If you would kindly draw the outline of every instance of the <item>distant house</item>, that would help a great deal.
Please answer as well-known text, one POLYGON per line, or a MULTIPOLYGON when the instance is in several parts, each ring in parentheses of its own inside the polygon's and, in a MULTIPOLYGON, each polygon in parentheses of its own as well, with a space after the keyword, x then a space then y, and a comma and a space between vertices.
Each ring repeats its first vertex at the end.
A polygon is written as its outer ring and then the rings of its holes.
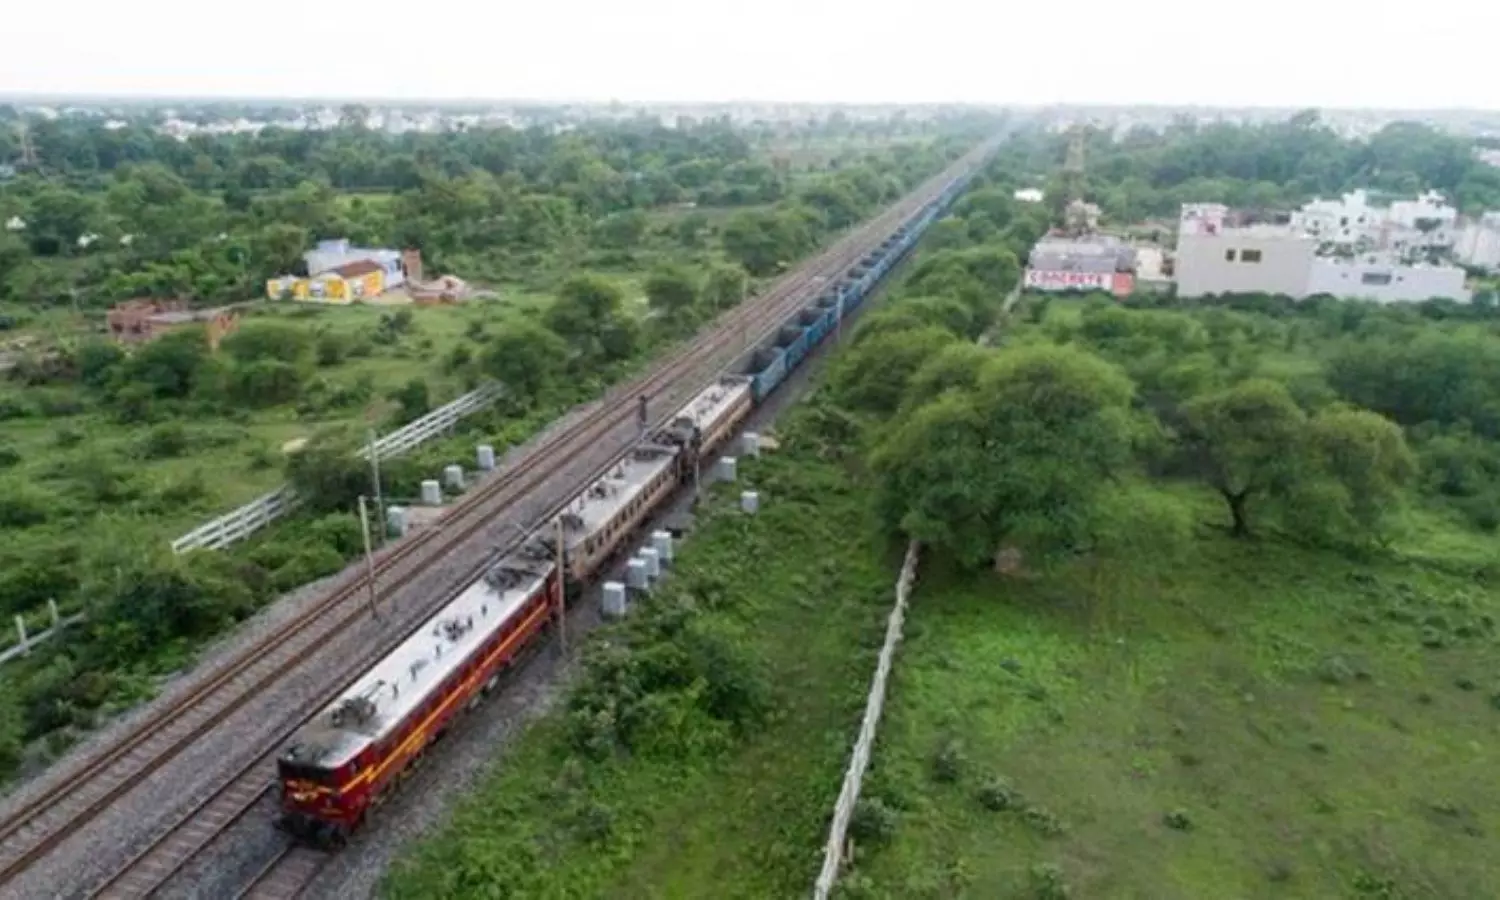
POLYGON ((268 298, 343 304, 373 298, 421 277, 420 252, 412 250, 402 251, 352 247, 347 240, 321 241, 304 255, 309 277, 281 276, 268 280, 266 289, 268 298))
POLYGON ((347 239, 321 241, 311 250, 304 254, 309 276, 314 277, 355 263, 374 262, 383 273, 384 289, 392 289, 405 283, 406 275, 403 266, 403 253, 397 250, 353 247, 347 239))
POLYGON ((119 303, 105 315, 111 337, 118 342, 128 344, 143 343, 182 327, 199 324, 206 326, 210 348, 216 350, 221 339, 238 327, 238 313, 229 307, 194 310, 188 309, 185 302, 139 298, 119 303))

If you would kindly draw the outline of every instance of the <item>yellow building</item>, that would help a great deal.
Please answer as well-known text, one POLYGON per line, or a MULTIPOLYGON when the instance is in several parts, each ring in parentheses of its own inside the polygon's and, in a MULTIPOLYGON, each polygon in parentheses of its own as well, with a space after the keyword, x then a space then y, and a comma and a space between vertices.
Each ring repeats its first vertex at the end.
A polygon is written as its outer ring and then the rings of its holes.
POLYGON ((288 276, 272 279, 267 282, 267 297, 272 300, 289 299, 296 301, 337 304, 342 305, 379 296, 384 290, 384 271, 378 264, 370 261, 356 261, 310 278, 288 276))

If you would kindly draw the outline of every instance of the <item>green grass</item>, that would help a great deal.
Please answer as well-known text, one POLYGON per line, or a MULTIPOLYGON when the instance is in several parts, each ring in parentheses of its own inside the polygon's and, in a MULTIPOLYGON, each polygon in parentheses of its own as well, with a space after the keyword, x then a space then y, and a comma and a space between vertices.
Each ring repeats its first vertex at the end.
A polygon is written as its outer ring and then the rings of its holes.
POLYGON ((603 763, 578 759, 568 742, 563 713, 554 713, 520 737, 445 827, 418 845, 384 885, 387 896, 664 897, 762 898, 800 896, 809 889, 878 648, 898 560, 874 532, 856 479, 836 465, 818 460, 791 440, 779 455, 743 466, 741 483, 763 489, 766 503, 758 516, 746 518, 733 507, 738 488, 717 492, 706 520, 682 547, 672 584, 700 584, 707 578, 724 585, 721 599, 705 614, 710 627, 731 635, 770 679, 774 710, 768 722, 721 754, 690 761, 620 756, 603 763), (610 823, 600 838, 598 823, 610 823))
MULTIPOLYGON (((1491 898, 1500 892, 1500 859, 1488 850, 1500 823, 1500 790, 1492 776, 1500 723, 1500 684, 1493 672, 1498 588, 1419 564, 1386 559, 1360 564, 1335 554, 1270 541, 1242 542, 1205 527, 1182 557, 1087 562, 1032 577, 958 576, 937 563, 924 567, 867 791, 902 810, 893 842, 862 857, 856 879, 871 897, 1037 897, 1032 867, 1056 864, 1077 898, 1491 898), (1067 823, 1063 835, 1046 837, 1018 809, 991 813, 975 797, 982 784, 1003 777, 1025 800, 1067 823), (933 777, 933 758, 948 741, 959 747, 960 777, 952 783, 933 777), (1188 830, 1166 827, 1164 816, 1185 812, 1188 830)), ((1427 553, 1469 548, 1467 538, 1444 542, 1442 522, 1427 520, 1427 553)))

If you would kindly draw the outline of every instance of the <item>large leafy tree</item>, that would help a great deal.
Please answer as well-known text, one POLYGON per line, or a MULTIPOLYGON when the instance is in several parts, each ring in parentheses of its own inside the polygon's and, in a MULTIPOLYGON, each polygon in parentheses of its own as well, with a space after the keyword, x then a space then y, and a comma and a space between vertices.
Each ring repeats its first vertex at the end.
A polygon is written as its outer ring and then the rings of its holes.
POLYGON ((1100 493, 1129 462, 1135 428, 1130 408, 1133 386, 1116 367, 1076 347, 1038 346, 996 352, 978 373, 974 388, 954 387, 904 413, 874 452, 870 462, 880 481, 880 506, 887 524, 915 538, 944 547, 965 563, 980 564, 990 559, 1003 543, 1018 542, 1041 554, 1087 539, 1100 493))
POLYGON ((1320 475, 1333 487, 1330 508, 1337 513, 1339 530, 1348 537, 1378 536, 1394 511, 1399 508, 1406 487, 1410 485, 1417 472, 1416 461, 1399 426, 1378 414, 1365 410, 1349 408, 1330 408, 1319 413, 1309 424, 1309 440, 1320 475))
POLYGON ((505 385, 512 402, 522 407, 529 406, 552 380, 565 369, 569 358, 567 344, 556 332, 528 319, 517 317, 500 324, 494 337, 490 338, 481 358, 484 371, 505 385))
POLYGON ((1199 475, 1222 496, 1230 511, 1233 533, 1240 537, 1250 534, 1253 508, 1257 500, 1286 494, 1305 476, 1309 462, 1305 415, 1282 383, 1266 380, 1251 380, 1193 399, 1185 409, 1184 447, 1199 475))

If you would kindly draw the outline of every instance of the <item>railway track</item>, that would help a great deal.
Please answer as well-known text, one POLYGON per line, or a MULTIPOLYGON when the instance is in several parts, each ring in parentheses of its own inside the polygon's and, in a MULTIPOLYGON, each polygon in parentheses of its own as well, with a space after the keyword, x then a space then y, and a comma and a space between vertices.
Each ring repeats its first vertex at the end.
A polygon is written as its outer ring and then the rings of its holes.
POLYGON ((288 845, 259 872, 255 876, 252 882, 234 895, 234 900, 293 900, 309 885, 329 859, 326 853, 307 848, 288 845))
MULTIPOLYGON (((391 548, 379 560, 380 585, 388 599, 416 578, 433 559, 441 558, 470 540, 503 511, 540 488, 580 451, 597 445, 635 419, 637 395, 668 399, 657 410, 677 409, 691 391, 744 350, 750 337, 760 340, 816 292, 827 278, 840 274, 931 197, 953 175, 950 169, 842 240, 764 294, 730 311, 675 353, 668 362, 608 393, 591 415, 554 434, 512 468, 488 480, 445 517, 441 524, 391 548)), ((19 874, 225 719, 303 663, 334 636, 366 616, 363 577, 346 578, 329 596, 276 628, 183 697, 140 722, 121 742, 84 762, 0 823, 0 885, 19 874)), ((105 884, 99 896, 143 896, 165 881, 225 828, 244 815, 274 782, 274 758, 281 740, 244 767, 215 793, 189 810, 105 884)), ((334 679, 340 684, 353 677, 386 647, 373 647, 334 679)), ((483 572, 487 556, 453 583, 459 588, 483 572)), ((436 604, 428 602, 409 612, 412 626, 436 604)))

